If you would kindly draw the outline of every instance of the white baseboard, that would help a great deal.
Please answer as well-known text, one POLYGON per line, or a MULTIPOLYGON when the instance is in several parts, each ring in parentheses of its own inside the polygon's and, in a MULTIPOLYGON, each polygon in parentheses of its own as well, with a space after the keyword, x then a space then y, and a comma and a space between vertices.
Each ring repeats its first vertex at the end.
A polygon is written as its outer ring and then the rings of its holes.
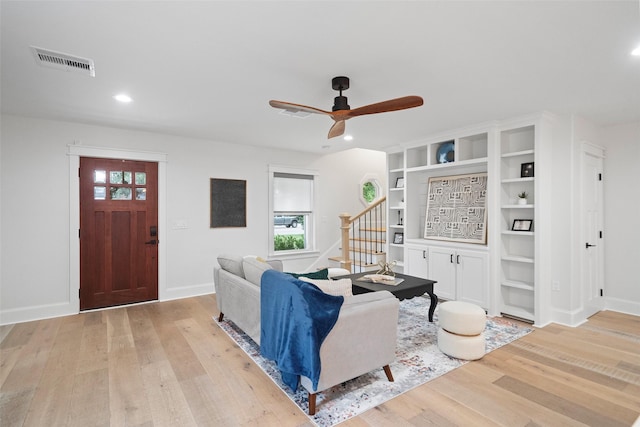
MULTIPOLYGON (((0 325, 14 324, 77 314, 79 314, 79 308, 77 304, 73 304, 69 302, 43 305, 4 310, 0 310, 0 325)), ((215 293, 214 282, 207 283, 183 287, 178 287, 170 288, 160 292, 159 301, 165 301, 215 293)))
POLYGON ((34 306, 5 310, 0 310, 0 325, 13 324, 46 319, 70 315, 77 314, 78 310, 77 304, 72 304, 68 302, 64 302, 62 303, 34 306))
POLYGON ((159 301, 165 301, 184 298, 215 293, 214 281, 206 283, 188 286, 178 287, 169 288, 163 291, 159 296, 159 301))
POLYGON ((637 316, 640 316, 640 302, 632 301, 609 297, 605 297, 605 309, 607 310, 620 312, 637 316))

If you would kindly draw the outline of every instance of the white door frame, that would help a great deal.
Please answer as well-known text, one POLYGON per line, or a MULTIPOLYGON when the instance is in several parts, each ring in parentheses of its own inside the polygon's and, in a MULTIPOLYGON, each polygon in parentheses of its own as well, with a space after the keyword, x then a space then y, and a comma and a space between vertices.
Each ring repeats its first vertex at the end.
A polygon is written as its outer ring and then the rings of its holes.
MULTIPOLYGON (((79 177, 80 157, 109 158, 154 162, 158 162, 158 218, 159 238, 166 242, 167 231, 167 207, 166 203, 167 179, 166 166, 167 154, 156 152, 146 152, 107 148, 93 147, 78 145, 69 145, 68 151, 69 163, 69 244, 70 249, 69 258, 69 297, 70 305, 74 311, 79 313, 80 309, 79 291, 80 287, 80 241, 79 237, 80 221, 80 186, 79 177)), ((163 300, 166 294, 167 244, 159 244, 158 249, 158 299, 163 300)))
MULTIPOLYGON (((579 195, 580 199, 579 212, 580 223, 579 236, 580 252, 579 261, 580 265, 579 269, 581 286, 580 291, 580 302, 583 314, 582 318, 585 320, 592 315, 604 309, 604 297, 600 297, 593 299, 589 294, 588 281, 584 280, 585 270, 587 263, 589 262, 586 251, 584 246, 589 239, 585 232, 586 220, 584 212, 585 206, 584 192, 585 188, 584 176, 585 170, 585 156, 589 155, 604 161, 605 155, 605 149, 601 147, 588 142, 583 141, 581 145, 580 160, 580 191, 579 195)), ((600 239, 594 243, 598 245, 597 251, 600 253, 598 272, 598 279, 601 285, 601 289, 605 288, 604 275, 604 240, 600 239)), ((600 227, 603 232, 604 223, 603 214, 600 217, 600 227)), ((604 206, 601 206, 601 214, 604 212, 604 206)), ((601 205, 604 197, 601 197, 601 205)))

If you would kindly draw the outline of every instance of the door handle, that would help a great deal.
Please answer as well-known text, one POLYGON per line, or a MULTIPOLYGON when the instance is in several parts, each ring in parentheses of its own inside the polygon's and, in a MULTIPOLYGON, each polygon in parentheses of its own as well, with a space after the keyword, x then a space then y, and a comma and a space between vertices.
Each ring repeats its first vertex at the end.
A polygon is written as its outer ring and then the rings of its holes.
POLYGON ((456 255, 456 264, 460 264, 460 255, 456 255))
POLYGON ((157 244, 157 240, 153 239, 151 240, 150 240, 144 243, 147 245, 155 245, 157 244))
POLYGON ((586 249, 589 249, 591 247, 595 247, 596 245, 589 244, 588 241, 585 245, 586 249))

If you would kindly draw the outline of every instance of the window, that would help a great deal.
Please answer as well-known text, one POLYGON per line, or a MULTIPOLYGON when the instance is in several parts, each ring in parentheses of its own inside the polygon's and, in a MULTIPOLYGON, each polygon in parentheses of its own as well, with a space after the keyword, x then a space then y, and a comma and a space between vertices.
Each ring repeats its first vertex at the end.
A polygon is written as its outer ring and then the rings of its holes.
POLYGON ((314 195, 315 173, 310 171, 271 167, 270 172, 271 216, 272 245, 270 249, 271 253, 280 255, 290 253, 310 252, 315 250, 314 233, 314 195))
POLYGON ((360 180, 359 194, 359 198, 366 208, 367 207, 376 201, 381 197, 383 192, 377 176, 373 174, 368 174, 360 180))

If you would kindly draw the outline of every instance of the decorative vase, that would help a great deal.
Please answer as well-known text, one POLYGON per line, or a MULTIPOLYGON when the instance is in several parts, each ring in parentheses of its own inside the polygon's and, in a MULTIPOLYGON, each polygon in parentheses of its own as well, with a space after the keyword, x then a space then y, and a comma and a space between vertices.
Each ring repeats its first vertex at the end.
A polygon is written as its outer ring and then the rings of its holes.
POLYGON ((521 205, 526 205, 527 203, 527 199, 525 198, 519 198, 518 200, 518 204, 521 205))

